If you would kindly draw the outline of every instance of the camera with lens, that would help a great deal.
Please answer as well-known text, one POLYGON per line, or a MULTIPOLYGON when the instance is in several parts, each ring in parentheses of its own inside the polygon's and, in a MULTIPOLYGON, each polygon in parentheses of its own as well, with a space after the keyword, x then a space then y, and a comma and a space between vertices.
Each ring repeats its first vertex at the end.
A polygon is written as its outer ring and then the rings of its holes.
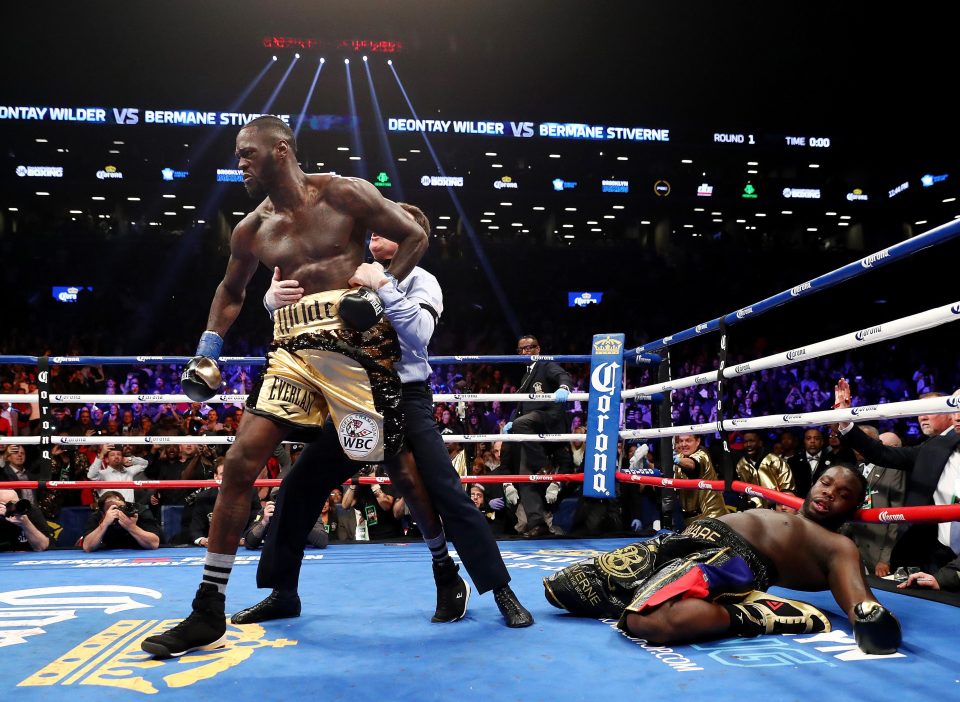
POLYGON ((30 512, 31 504, 27 499, 21 499, 15 502, 11 500, 5 504, 5 516, 25 516, 30 512))
POLYGON ((136 516, 139 512, 138 505, 131 503, 125 503, 121 506, 119 506, 120 509, 126 516, 131 517, 136 516))

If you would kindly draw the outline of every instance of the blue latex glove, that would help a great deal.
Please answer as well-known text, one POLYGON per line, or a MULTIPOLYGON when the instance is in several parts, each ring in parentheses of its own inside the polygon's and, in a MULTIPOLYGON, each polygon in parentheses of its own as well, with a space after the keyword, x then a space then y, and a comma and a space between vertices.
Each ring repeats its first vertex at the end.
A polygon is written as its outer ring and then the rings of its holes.
POLYGON ((505 506, 505 500, 501 497, 490 500, 488 504, 491 508, 495 510, 502 510, 505 506))
POLYGON ((673 461, 674 465, 678 465, 680 464, 680 460, 683 458, 682 454, 678 452, 674 452, 673 455, 673 461))
POLYGON ((570 391, 565 388, 561 387, 556 390, 554 396, 554 403, 565 403, 568 399, 570 391))
POLYGON ((512 420, 511 422, 507 422, 504 426, 503 431, 503 433, 509 433, 509 432, 513 425, 513 424, 512 420))
POLYGON ((641 531, 643 527, 642 523, 640 519, 634 519, 631 523, 631 529, 635 532, 641 531))

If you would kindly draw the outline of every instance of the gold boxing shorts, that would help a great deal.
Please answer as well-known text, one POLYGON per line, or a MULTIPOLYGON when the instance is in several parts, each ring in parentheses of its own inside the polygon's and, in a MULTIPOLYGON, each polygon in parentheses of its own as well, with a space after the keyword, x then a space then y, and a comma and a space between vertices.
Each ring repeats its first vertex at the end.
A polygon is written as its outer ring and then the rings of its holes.
POLYGON ((352 460, 378 462, 397 453, 403 444, 402 418, 400 407, 400 380, 393 366, 400 358, 399 343, 395 332, 385 318, 364 333, 346 327, 338 315, 339 300, 348 290, 331 290, 305 296, 296 303, 274 311, 274 338, 266 356, 267 362, 246 400, 249 412, 298 429, 296 435, 306 441, 321 431, 326 420, 330 415, 344 453, 352 460))

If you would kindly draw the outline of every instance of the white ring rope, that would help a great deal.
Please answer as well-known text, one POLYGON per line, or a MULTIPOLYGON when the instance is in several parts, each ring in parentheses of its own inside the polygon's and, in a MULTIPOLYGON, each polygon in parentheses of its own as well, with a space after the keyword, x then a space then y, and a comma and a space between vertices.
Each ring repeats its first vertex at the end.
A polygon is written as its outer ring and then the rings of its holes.
MULTIPOLYGON (((61 404, 77 403, 116 404, 188 404, 194 401, 182 394, 136 395, 51 393, 49 397, 52 403, 61 404)), ((433 395, 434 403, 449 402, 494 402, 520 402, 553 401, 554 393, 463 393, 451 394, 433 395)), ((0 402, 24 403, 23 404, 39 402, 39 394, 0 394, 0 402)), ((206 404, 226 404, 246 401, 247 394, 225 394, 212 397, 206 404)), ((566 402, 589 401, 589 392, 571 392, 566 402)), ((641 400, 652 400, 649 396, 640 397, 641 400)), ((635 397, 637 392, 630 396, 635 397)))
MULTIPOLYGON (((64 445, 100 445, 109 444, 126 445, 180 444, 229 445, 235 442, 235 435, 217 436, 202 435, 198 436, 167 435, 159 436, 107 436, 103 435, 81 436, 65 436, 53 435, 48 443, 64 445)), ((520 442, 545 442, 585 441, 587 435, 583 434, 478 434, 474 435, 442 435, 445 443, 475 443, 500 441, 513 443, 520 442)), ((7 437, 3 435, 0 439, 0 445, 10 444, 19 445, 37 445, 42 443, 42 437, 38 436, 7 437)), ((286 441, 285 443, 303 443, 286 441)))
MULTIPOLYGON (((960 321, 960 301, 888 322, 845 334, 826 340, 725 368, 724 378, 733 378, 767 369, 791 365, 795 363, 892 339, 952 322, 960 321)), ((716 382, 718 378, 718 370, 624 391, 621 396, 626 399, 642 394, 661 393, 716 382)))
POLYGON ((817 426, 834 423, 863 422, 881 419, 890 419, 928 414, 960 413, 960 397, 948 396, 857 407, 796 414, 791 413, 748 418, 740 418, 708 423, 640 430, 625 430, 620 432, 620 437, 626 439, 648 439, 686 434, 712 434, 718 431, 723 432, 778 428, 794 426, 817 426))

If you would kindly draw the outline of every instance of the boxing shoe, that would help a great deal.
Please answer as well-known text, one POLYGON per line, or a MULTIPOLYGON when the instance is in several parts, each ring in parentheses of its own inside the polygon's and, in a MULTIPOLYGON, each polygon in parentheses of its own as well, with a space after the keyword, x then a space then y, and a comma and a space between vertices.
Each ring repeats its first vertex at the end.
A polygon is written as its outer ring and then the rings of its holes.
POLYGON ((201 583, 192 604, 193 612, 179 624, 162 634, 148 637, 141 644, 141 649, 160 659, 178 657, 193 650, 211 650, 223 647, 226 638, 225 605, 225 596, 217 590, 216 586, 209 583, 201 583))
POLYGON ((497 605, 506 622, 507 626, 511 628, 522 628, 531 626, 534 622, 534 619, 530 612, 521 604, 515 594, 509 586, 506 585, 494 590, 494 598, 497 605))
POLYGON ((826 615, 818 609, 806 603, 777 596, 761 591, 754 591, 738 604, 728 605, 733 630, 740 635, 750 636, 764 634, 800 634, 826 632, 831 631, 831 625, 826 615))
POLYGON ((470 585, 459 575, 459 567, 449 557, 444 565, 440 565, 434 560, 433 565, 433 570, 437 591, 436 609, 431 621, 436 623, 457 621, 465 615, 471 591, 470 585))
POLYGON ((264 600, 250 607, 235 613, 231 618, 231 624, 246 624, 255 623, 277 619, 299 617, 301 613, 301 600, 296 592, 286 592, 274 589, 264 600))

